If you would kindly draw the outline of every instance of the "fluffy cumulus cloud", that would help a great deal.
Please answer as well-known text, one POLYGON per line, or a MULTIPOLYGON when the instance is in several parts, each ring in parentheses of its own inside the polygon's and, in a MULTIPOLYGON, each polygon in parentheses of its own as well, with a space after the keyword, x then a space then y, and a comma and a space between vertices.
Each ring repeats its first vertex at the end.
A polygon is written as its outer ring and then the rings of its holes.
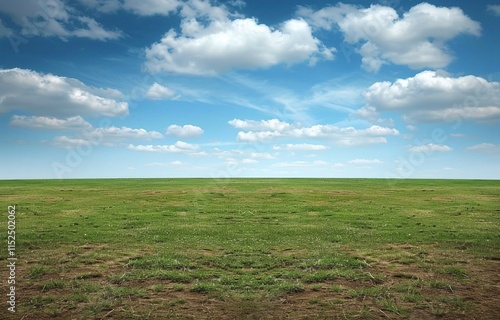
POLYGON ((128 104, 117 100, 121 95, 117 90, 95 88, 89 87, 77 80, 49 74, 42 74, 28 70, 16 68, 0 70, 0 113, 23 110, 37 115, 50 116, 75 116, 82 115, 114 117, 128 115, 128 104))
POLYGON ((258 22, 255 18, 244 18, 237 14, 232 14, 223 6, 213 6, 207 1, 191 0, 184 4, 180 13, 182 17, 181 30, 180 34, 172 29, 165 34, 160 41, 154 44, 146 50, 146 69, 153 72, 164 72, 199 75, 215 75, 235 69, 248 69, 267 68, 280 64, 293 64, 308 61, 313 64, 319 59, 333 59, 333 49, 326 48, 319 40, 312 35, 312 31, 308 23, 301 19, 293 19, 283 22, 277 29, 258 22))
POLYGON ((127 149, 138 151, 154 152, 161 153, 192 153, 198 150, 199 146, 191 144, 182 141, 178 141, 172 145, 135 145, 129 144, 127 149))
POLYGON ((176 125, 170 125, 167 129, 167 135, 169 136, 173 136, 181 138, 195 138, 200 136, 204 133, 203 129, 197 126, 189 125, 180 126, 176 125))
POLYGON ((454 7, 439 7, 426 3, 420 3, 409 10, 400 17, 396 10, 390 7, 379 5, 372 5, 368 8, 361 8, 351 5, 340 4, 336 6, 327 7, 317 11, 302 7, 297 12, 317 28, 332 29, 334 25, 339 28, 348 44, 357 46, 357 52, 361 54, 363 67, 367 70, 375 72, 379 70, 383 64, 391 63, 408 66, 415 69, 426 68, 441 68, 447 66, 453 59, 445 43, 461 34, 480 35, 481 29, 480 24, 466 16, 460 8, 454 7))
POLYGON ((161 100, 172 99, 176 97, 175 91, 167 87, 161 85, 155 82, 148 90, 146 94, 147 98, 151 99, 152 100, 161 100))
POLYGON ((259 131, 240 131, 237 135, 237 140, 243 142, 256 142, 281 138, 316 139, 327 139, 340 145, 347 146, 368 145, 388 142, 386 136, 399 135, 399 131, 395 129, 375 125, 365 129, 357 129, 353 127, 340 127, 332 125, 316 125, 309 127, 305 127, 298 124, 291 124, 277 120, 277 119, 257 121, 235 119, 229 122, 236 128, 259 129, 259 131), (280 126, 270 126, 271 123, 276 124, 280 126))
POLYGON ((76 10, 60 0, 43 1, 33 0, 27 0, 22 2, 4 1, 0 2, 0 11, 10 16, 10 20, 19 28, 22 35, 28 37, 36 36, 47 37, 58 37, 64 40, 70 37, 78 37, 104 41, 122 37, 122 32, 115 30, 108 30, 92 18, 79 15, 76 10))
POLYGON ((368 88, 364 95, 367 105, 358 111, 358 115, 369 114, 378 114, 382 112, 399 112, 407 122, 455 121, 457 119, 471 120, 494 121, 500 120, 500 82, 490 82, 483 78, 471 75, 459 77, 453 77, 441 74, 435 71, 424 71, 412 77, 392 82, 377 82, 368 88))

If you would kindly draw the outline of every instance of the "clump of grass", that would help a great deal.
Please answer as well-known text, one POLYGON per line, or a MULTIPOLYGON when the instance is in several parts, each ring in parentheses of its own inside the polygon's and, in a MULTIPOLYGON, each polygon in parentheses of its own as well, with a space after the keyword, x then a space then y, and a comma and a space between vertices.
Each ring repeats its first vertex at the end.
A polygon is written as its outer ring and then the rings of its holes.
POLYGON ((362 297, 367 296, 383 298, 390 297, 390 293, 388 287, 384 286, 374 286, 372 287, 367 287, 356 289, 349 290, 349 295, 352 297, 362 297))
POLYGON ((184 286, 180 284, 174 284, 172 287, 173 290, 176 291, 182 291, 184 290, 184 286))
POLYGON ((165 290, 165 286, 160 284, 152 286, 151 290, 154 292, 163 292, 165 290))
POLYGON ((299 283, 283 282, 278 287, 279 291, 283 292, 284 293, 290 293, 288 294, 295 293, 299 293, 305 291, 305 290, 304 286, 299 283))
POLYGON ((29 301, 32 306, 37 308, 40 307, 44 307, 52 303, 57 300, 56 299, 55 296, 49 295, 38 295, 31 297, 29 301))
POLYGON ((65 287, 66 283, 66 282, 60 279, 52 279, 41 285, 42 291, 46 291, 54 289, 61 289, 65 287))
POLYGON ((321 290, 323 286, 320 284, 315 284, 311 286, 311 290, 314 291, 319 291, 321 290))
POLYGON ((386 299, 384 299, 381 304, 382 309, 388 311, 389 311, 398 315, 401 315, 407 311, 407 309, 403 307, 399 306, 394 302, 386 299))
POLYGON ((457 279, 462 279, 468 277, 468 275, 467 270, 466 270, 463 268, 455 266, 448 266, 450 267, 445 267, 443 270, 444 273, 452 276, 457 279))
POLYGON ((49 268, 45 266, 41 265, 37 265, 29 268, 29 275, 32 280, 38 280, 40 279, 49 272, 49 268))
POLYGON ((192 292, 200 293, 204 293, 204 294, 213 292, 220 291, 221 288, 215 284, 211 282, 199 282, 195 284, 190 288, 191 293, 192 292))
POLYGON ((429 283, 430 287, 436 289, 441 289, 446 290, 450 292, 453 292, 453 286, 447 282, 439 280, 431 280, 429 283))
POLYGON ((342 290, 346 290, 344 289, 346 288, 341 285, 332 285, 328 290, 332 292, 334 292, 338 293, 344 291, 342 290))

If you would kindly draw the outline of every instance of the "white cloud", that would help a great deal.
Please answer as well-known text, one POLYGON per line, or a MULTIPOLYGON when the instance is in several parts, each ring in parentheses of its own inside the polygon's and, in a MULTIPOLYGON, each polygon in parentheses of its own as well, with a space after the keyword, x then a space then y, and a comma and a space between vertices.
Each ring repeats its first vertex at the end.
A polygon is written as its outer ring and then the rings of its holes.
POLYGON ((274 151, 275 150, 279 150, 298 151, 316 151, 327 150, 328 148, 327 146, 323 145, 301 143, 303 144, 293 144, 277 145, 273 146, 274 151))
POLYGON ((235 128, 247 130, 265 130, 282 131, 287 129, 291 127, 290 123, 283 122, 277 119, 263 120, 258 121, 252 120, 246 120, 234 119, 228 122, 228 123, 235 128))
POLYGON ((160 139, 164 137, 161 133, 154 131, 148 131, 144 129, 135 129, 124 127, 119 128, 112 126, 111 127, 101 128, 97 128, 87 134, 91 137, 102 137, 103 140, 107 142, 117 141, 121 141, 133 139, 143 139, 147 140, 156 139, 160 139))
POLYGON ((172 99, 176 97, 175 92, 175 91, 167 87, 165 87, 155 82, 148 90, 146 96, 150 99, 155 100, 159 100, 172 99))
POLYGON ((172 12, 177 10, 181 3, 180 1, 176 0, 125 0, 123 4, 123 8, 141 16, 162 15, 167 15, 172 12))
POLYGON ((19 3, 8 1, 0 1, 0 11, 9 15, 14 23, 21 28, 21 34, 25 36, 58 37, 64 40, 70 37, 80 37, 104 41, 122 37, 121 31, 104 29, 99 23, 92 18, 84 16, 79 16, 77 11, 60 0, 43 1, 33 0, 26 0, 19 3))
POLYGON ((300 161, 284 162, 276 163, 272 166, 279 167, 312 167, 325 166, 329 163, 321 160, 317 160, 312 162, 304 161, 300 161))
POLYGON ((50 116, 75 116, 82 115, 114 117, 128 115, 128 104, 125 102, 119 102, 113 98, 109 98, 110 95, 117 95, 117 91, 110 89, 98 89, 87 86, 76 79, 61 77, 50 74, 42 74, 28 70, 15 68, 13 69, 4 69, 0 70, 0 113, 22 110, 39 115, 50 116))
POLYGON ((259 24, 255 18, 239 18, 231 20, 227 11, 224 7, 215 7, 204 1, 189 1, 188 5, 183 6, 181 13, 184 17, 181 24, 182 33, 178 34, 172 29, 165 34, 160 41, 146 49, 146 70, 153 72, 166 72, 199 75, 215 75, 235 69, 250 69, 267 68, 280 64, 293 64, 308 61, 313 64, 321 57, 328 60, 333 59, 333 49, 325 48, 320 41, 312 35, 312 31, 307 22, 301 19, 292 19, 284 22, 277 28, 272 28, 264 24, 259 24), (201 23, 203 16, 208 16, 209 20, 208 24, 201 23))
POLYGON ((133 140, 146 140, 159 139, 163 138, 161 133, 154 131, 148 131, 144 129, 135 129, 124 127, 119 128, 112 126, 110 127, 102 127, 82 130, 77 136, 72 138, 67 136, 57 137, 52 140, 56 146, 67 147, 71 147, 75 145, 83 144, 88 145, 88 144, 99 145, 114 145, 121 142, 133 140))
POLYGON ((1 19, 0 20, 0 38, 7 37, 11 36, 13 32, 12 30, 4 25, 1 19))
POLYGON ((231 0, 227 1, 227 2, 229 6, 230 5, 236 7, 242 8, 246 6, 246 2, 243 0, 231 0))
POLYGON ((459 133, 450 133, 450 136, 453 137, 458 138, 462 138, 466 136, 465 134, 459 133))
POLYGON ((234 119, 230 121, 233 126, 239 128, 260 128, 261 130, 272 129, 277 129, 273 131, 250 131, 246 132, 240 131, 237 135, 237 140, 241 142, 253 142, 269 140, 280 138, 301 138, 324 139, 330 139, 340 145, 349 146, 374 144, 386 142, 386 136, 399 135, 399 131, 395 129, 375 125, 365 129, 357 129, 353 127, 339 127, 332 125, 316 125, 309 127, 303 127, 297 124, 293 125, 273 119, 269 120, 254 121, 234 119))
POLYGON ((354 159, 347 162, 350 164, 379 164, 384 163, 380 160, 378 159, 354 159))
POLYGON ((424 152, 422 153, 442 152, 449 152, 453 150, 452 148, 446 145, 434 144, 430 143, 428 144, 417 146, 409 146, 408 149, 409 152, 417 153, 424 152))
POLYGON ((170 162, 170 164, 175 166, 179 166, 183 165, 183 162, 176 160, 178 161, 174 161, 170 162))
POLYGON ((253 164, 258 163, 258 161, 254 159, 248 158, 244 159, 241 162, 241 163, 246 164, 253 164))
POLYGON ((466 148, 466 151, 473 152, 495 153, 500 153, 500 145, 496 145, 491 143, 483 143, 475 145, 466 148))
POLYGON ((190 153, 194 152, 199 149, 199 146, 180 141, 178 141, 172 145, 135 145, 129 144, 127 149, 138 151, 154 152, 163 153, 190 153))
POLYGON ((59 136, 61 137, 57 137, 52 140, 53 145, 60 147, 72 147, 87 146, 92 144, 92 142, 86 139, 74 138, 70 138, 66 136, 59 136))
POLYGON ((78 0, 79 2, 83 4, 89 8, 105 13, 110 13, 115 12, 121 8, 122 4, 120 0, 78 0))
POLYGON ((32 116, 24 116, 14 115, 11 119, 9 123, 10 125, 15 126, 25 127, 39 129, 69 130, 88 130, 92 128, 92 125, 79 116, 72 117, 65 119, 61 119, 48 117, 32 116))
POLYGON ((251 152, 250 154, 250 158, 255 159, 261 159, 268 160, 276 158, 272 155, 268 153, 258 152, 251 152))
POLYGON ((68 35, 83 38, 87 38, 95 40, 101 40, 101 41, 117 39, 122 37, 121 31, 112 31, 106 30, 96 21, 92 18, 86 17, 78 17, 77 19, 85 28, 76 29, 70 32, 68 35))
POLYGON ((201 128, 197 126, 189 125, 180 126, 176 125, 170 125, 167 129, 167 135, 172 136, 183 138, 193 138, 201 136, 204 132, 205 131, 201 128))
POLYGON ((248 132, 238 132, 237 136, 237 140, 243 142, 254 142, 268 140, 281 137, 283 136, 283 134, 277 131, 266 131, 256 132, 250 131, 248 132))
POLYGON ((494 15, 499 16, 500 16, 500 5, 488 5, 487 8, 487 10, 494 14, 494 15))
POLYGON ((413 122, 454 121, 458 119, 473 120, 496 121, 500 120, 500 82, 489 82, 483 78, 470 75, 456 78, 441 75, 434 71, 424 71, 412 77, 404 79, 399 79, 392 83, 387 81, 377 82, 368 88, 364 95, 367 105, 359 110, 370 109, 377 113, 386 112, 398 112, 403 115, 404 121, 413 122))
POLYGON ((481 31, 480 24, 467 17, 459 7, 437 7, 428 3, 420 3, 409 10, 400 17, 394 8, 374 4, 367 8, 361 8, 351 5, 340 4, 334 7, 330 6, 317 11, 306 8, 299 8, 298 14, 304 17, 315 27, 329 30, 336 24, 343 34, 346 42, 352 45, 361 44, 357 51, 362 57, 362 63, 365 70, 377 72, 383 64, 391 63, 408 66, 415 69, 424 68, 441 68, 447 66, 453 59, 445 43, 461 34, 468 34, 479 36, 481 31))

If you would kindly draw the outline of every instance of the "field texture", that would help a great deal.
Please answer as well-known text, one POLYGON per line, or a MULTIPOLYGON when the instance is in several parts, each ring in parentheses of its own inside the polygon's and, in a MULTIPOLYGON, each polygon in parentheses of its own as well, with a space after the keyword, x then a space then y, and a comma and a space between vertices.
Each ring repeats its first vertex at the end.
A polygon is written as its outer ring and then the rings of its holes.
POLYGON ((0 195, 5 213, 2 233, 5 247, 1 251, 3 309, 0 318, 11 319, 364 319, 498 319, 500 309, 500 181, 425 180, 318 179, 118 179, 114 180, 66 180, 0 181, 0 195), (16 205, 16 314, 7 311, 7 207, 16 205))

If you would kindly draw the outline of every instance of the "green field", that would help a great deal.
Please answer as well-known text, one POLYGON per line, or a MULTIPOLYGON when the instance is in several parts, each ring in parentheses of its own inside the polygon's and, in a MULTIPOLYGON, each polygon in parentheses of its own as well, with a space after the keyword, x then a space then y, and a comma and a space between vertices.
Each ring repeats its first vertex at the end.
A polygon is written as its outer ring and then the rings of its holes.
MULTIPOLYGON (((89 180, 34 180, 0 181, 0 196, 4 209, 2 264, 7 266, 7 206, 16 204, 16 315, 9 314, 5 300, 2 317, 16 319, 378 319, 496 319, 500 311, 500 181, 443 180, 323 179, 93 179, 89 180)), ((8 269, 3 268, 2 295, 6 298, 8 269)))

